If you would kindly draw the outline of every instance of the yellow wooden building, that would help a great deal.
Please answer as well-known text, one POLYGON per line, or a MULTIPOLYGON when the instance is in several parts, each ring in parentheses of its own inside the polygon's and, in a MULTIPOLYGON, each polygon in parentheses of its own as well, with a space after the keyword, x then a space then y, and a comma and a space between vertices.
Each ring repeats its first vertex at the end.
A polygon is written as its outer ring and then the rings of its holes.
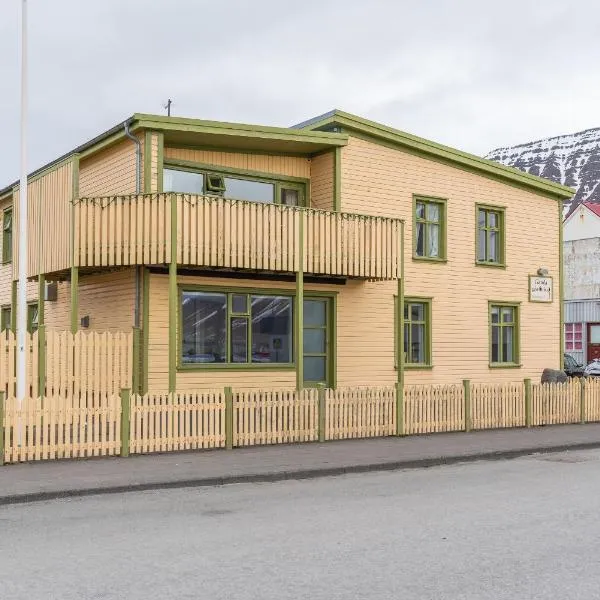
MULTIPOLYGON (((218 388, 298 388, 322 383, 329 387, 416 383, 497 382, 539 377, 543 368, 561 365, 561 205, 574 191, 551 182, 336 110, 288 129, 138 114, 30 175, 28 194, 28 321, 31 329, 133 331, 134 335, 134 385, 140 390, 164 391, 218 388)), ((19 188, 15 183, 0 190, 2 225, 2 264, 0 268, 1 328, 14 328, 19 188)))

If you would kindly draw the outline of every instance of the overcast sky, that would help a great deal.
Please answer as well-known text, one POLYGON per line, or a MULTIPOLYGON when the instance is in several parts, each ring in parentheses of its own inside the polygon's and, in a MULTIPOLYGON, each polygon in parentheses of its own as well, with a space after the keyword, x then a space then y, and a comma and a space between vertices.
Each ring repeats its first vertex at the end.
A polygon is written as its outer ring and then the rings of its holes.
MULTIPOLYGON (((163 102, 173 98, 173 114, 208 119, 287 126, 337 107, 415 134, 481 155, 496 147, 600 126, 600 4, 590 0, 503 0, 499 2, 476 0, 304 0, 296 2, 274 0, 29 0, 30 114, 29 163, 31 170, 59 156, 136 112, 164 113, 163 102)), ((0 0, 0 189, 19 177, 19 60, 21 0, 0 0)))

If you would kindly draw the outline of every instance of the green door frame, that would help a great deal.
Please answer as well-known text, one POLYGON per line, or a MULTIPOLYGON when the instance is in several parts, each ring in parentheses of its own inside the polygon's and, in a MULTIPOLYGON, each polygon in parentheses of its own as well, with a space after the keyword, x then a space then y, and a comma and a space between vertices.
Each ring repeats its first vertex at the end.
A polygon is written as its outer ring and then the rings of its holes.
POLYGON ((326 387, 332 388, 336 388, 336 362, 335 358, 336 346, 335 340, 336 332, 335 328, 336 312, 336 299, 335 295, 317 295, 310 292, 304 297, 304 301, 321 301, 326 304, 325 319, 325 324, 321 326, 307 326, 305 321, 301 332, 302 348, 302 357, 304 362, 305 357, 315 356, 320 357, 324 356, 326 360, 326 381, 303 381, 303 387, 315 387, 320 384, 324 383, 326 387), (303 338, 305 329, 325 329, 325 353, 308 353, 304 352, 303 338))

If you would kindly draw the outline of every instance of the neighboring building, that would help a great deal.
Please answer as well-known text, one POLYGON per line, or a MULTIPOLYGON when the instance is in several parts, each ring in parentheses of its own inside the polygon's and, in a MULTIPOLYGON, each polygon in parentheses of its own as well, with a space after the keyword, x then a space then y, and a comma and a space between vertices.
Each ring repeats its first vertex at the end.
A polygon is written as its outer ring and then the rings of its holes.
POLYGON ((579 363, 585 364, 595 358, 600 358, 600 204, 585 202, 577 207, 564 221, 564 234, 565 324, 565 351, 573 356, 579 363))
MULTIPOLYGON (((222 388, 285 388, 322 383, 329 386, 390 385, 404 377, 407 383, 497 382, 539 377, 543 369, 561 364, 560 239, 561 205, 573 192, 567 187, 336 110, 289 129, 138 114, 31 175, 28 187, 29 221, 29 325, 57 329, 134 330, 140 339, 139 386, 153 391, 222 388)), ((3 225, 0 300, 3 327, 14 326, 18 184, 0 190, 3 225)))

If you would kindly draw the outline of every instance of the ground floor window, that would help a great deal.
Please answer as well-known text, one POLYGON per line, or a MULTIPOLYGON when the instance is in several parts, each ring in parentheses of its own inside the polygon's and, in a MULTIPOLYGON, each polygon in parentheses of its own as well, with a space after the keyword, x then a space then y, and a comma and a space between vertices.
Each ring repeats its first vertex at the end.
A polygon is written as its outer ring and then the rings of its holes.
MULTIPOLYGON (((427 367, 431 366, 432 359, 431 338, 431 299, 427 298, 414 298, 406 297, 404 303, 404 329, 402 333, 404 340, 404 363, 405 367, 427 367)), ((395 303, 395 317, 397 320, 397 297, 394 297, 395 303)))
POLYGON ((238 365, 251 364, 289 364, 293 362, 293 300, 292 296, 230 292, 183 290, 181 294, 181 324, 180 339, 182 364, 201 364, 205 363, 238 365))
POLYGON ((565 351, 583 351, 583 323, 565 323, 565 351))
POLYGON ((12 312, 10 306, 6 306, 1 308, 0 319, 0 331, 10 330, 12 327, 12 312))
POLYGON ((519 308, 517 304, 510 304, 490 303, 489 307, 490 313, 490 361, 492 365, 516 365, 519 361, 519 308))

